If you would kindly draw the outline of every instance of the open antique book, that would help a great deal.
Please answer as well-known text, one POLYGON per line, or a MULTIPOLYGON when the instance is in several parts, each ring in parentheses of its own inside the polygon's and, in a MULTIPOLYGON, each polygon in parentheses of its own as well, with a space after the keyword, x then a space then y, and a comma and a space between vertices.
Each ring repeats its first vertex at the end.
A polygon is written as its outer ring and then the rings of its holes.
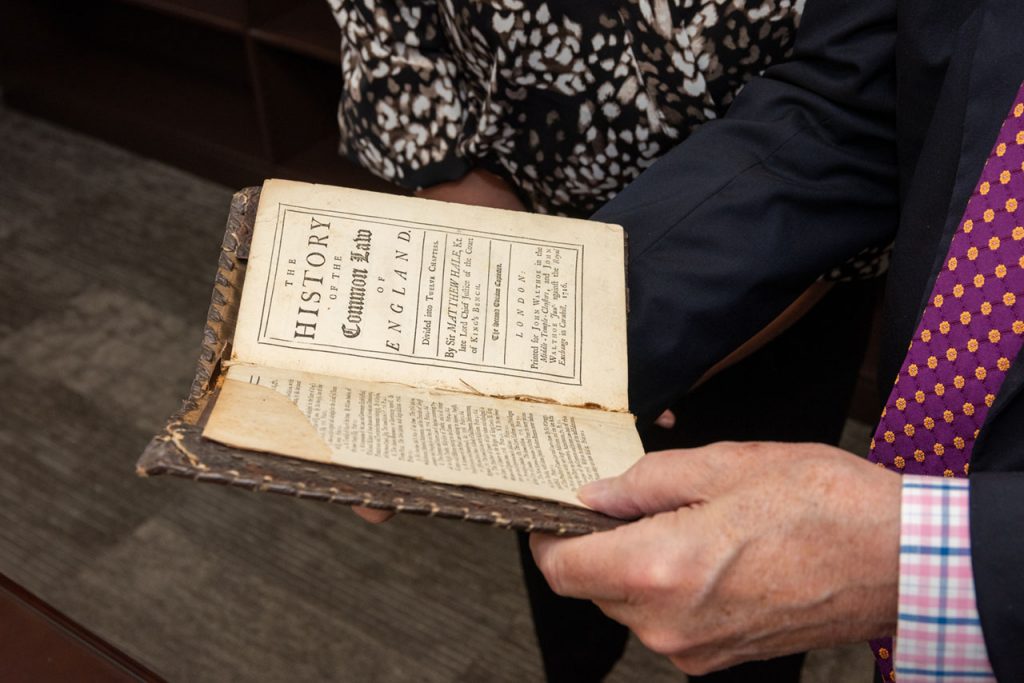
POLYGON ((625 252, 623 230, 618 226, 271 179, 261 188, 236 194, 215 290, 204 353, 190 400, 140 459, 140 474, 166 473, 375 507, 487 521, 496 525, 579 533, 611 525, 581 505, 574 492, 587 481, 620 474, 644 452, 627 405, 625 252), (289 463, 292 457, 308 462, 301 468, 289 463))

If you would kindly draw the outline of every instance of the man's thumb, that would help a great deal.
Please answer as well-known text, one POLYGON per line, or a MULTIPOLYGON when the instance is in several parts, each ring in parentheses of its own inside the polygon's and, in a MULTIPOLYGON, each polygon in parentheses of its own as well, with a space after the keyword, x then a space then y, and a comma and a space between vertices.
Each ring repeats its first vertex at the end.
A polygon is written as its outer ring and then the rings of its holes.
POLYGON ((694 451, 684 450, 648 453, 620 476, 593 481, 580 488, 577 494, 581 501, 598 511, 611 516, 626 519, 633 519, 675 509, 702 500, 694 488, 701 468, 694 466, 699 458, 694 451))

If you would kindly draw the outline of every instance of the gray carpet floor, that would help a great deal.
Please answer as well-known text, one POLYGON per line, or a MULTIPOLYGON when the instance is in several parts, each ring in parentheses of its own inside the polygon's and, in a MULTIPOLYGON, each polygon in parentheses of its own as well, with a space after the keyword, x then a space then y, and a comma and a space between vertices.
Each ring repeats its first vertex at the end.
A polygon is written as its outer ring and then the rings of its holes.
MULTIPOLYGON (((466 524, 408 517, 376 528, 361 522, 344 508, 163 478, 138 479, 133 464, 150 437, 187 392, 196 357, 231 190, 0 107, 0 454, 0 571, 173 681, 536 681, 542 677, 511 533, 466 524)), ((869 681, 871 661, 863 645, 813 653, 805 670, 805 681, 869 681)), ((634 640, 611 681, 680 681, 686 678, 634 640)), ((867 439, 853 424, 855 442, 867 439)))

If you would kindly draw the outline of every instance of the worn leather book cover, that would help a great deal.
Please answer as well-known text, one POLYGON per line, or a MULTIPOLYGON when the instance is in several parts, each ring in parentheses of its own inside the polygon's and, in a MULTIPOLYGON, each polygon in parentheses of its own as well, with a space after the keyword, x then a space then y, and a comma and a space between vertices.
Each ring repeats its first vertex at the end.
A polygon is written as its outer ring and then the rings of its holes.
POLYGON ((241 190, 233 197, 220 256, 196 374, 182 408, 169 418, 162 432, 154 437, 137 463, 137 473, 142 476, 169 474, 194 480, 329 502, 481 523, 497 527, 569 535, 584 534, 614 527, 621 522, 590 510, 554 502, 466 486, 443 484, 415 478, 230 447, 202 437, 202 431, 224 380, 224 363, 230 356, 260 192, 256 187, 241 190))

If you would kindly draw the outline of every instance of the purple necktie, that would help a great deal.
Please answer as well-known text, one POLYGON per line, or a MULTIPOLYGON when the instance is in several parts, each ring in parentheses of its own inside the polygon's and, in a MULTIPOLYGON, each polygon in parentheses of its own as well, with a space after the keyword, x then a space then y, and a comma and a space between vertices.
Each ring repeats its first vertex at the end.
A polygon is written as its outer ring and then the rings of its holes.
MULTIPOLYGON (((967 477, 972 447, 1024 338, 1024 121, 1024 88, 1022 84, 959 224, 870 445, 870 461, 902 473, 967 477)), ((894 680, 891 639, 871 642, 884 678, 894 680)))

